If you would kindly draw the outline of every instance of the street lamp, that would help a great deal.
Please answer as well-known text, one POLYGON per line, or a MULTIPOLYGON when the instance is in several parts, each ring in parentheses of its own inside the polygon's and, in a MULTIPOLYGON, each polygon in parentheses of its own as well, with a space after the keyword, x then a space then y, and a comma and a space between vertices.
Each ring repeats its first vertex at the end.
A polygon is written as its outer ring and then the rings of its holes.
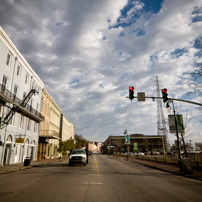
POLYGON ((127 159, 129 159, 129 150, 130 140, 130 136, 128 134, 127 130, 124 131, 125 139, 125 143, 127 146, 127 159))

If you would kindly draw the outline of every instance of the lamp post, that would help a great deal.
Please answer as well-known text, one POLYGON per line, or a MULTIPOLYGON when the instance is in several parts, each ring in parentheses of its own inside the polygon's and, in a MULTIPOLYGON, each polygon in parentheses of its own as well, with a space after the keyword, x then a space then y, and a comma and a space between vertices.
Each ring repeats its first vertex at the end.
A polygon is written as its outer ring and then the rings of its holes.
POLYGON ((129 159, 129 150, 130 140, 130 136, 128 134, 127 130, 124 131, 125 139, 125 143, 127 146, 127 159, 129 159))

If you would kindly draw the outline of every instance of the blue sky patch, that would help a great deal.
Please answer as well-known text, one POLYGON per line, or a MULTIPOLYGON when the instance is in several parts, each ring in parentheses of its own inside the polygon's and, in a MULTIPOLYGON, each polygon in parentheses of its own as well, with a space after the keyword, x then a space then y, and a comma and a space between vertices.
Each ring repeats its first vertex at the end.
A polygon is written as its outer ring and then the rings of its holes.
POLYGON ((193 23, 200 22, 202 21, 202 7, 200 8, 196 7, 192 13, 193 16, 192 21, 193 23))
MULTIPOLYGON (((143 13, 149 13, 154 14, 152 13, 157 13, 160 11, 163 0, 138 0, 140 1, 134 0, 129 0, 127 5, 121 10, 121 15, 117 20, 117 24, 113 26, 110 26, 109 29, 114 28, 123 27, 127 27, 136 22, 136 20, 141 17, 143 13)), ((146 33, 142 32, 141 31, 140 35, 144 35, 146 33)))
POLYGON ((79 82, 81 80, 78 78, 74 77, 71 82, 67 83, 70 85, 72 85, 79 82))
POLYGON ((169 55, 179 57, 183 55, 183 54, 187 52, 187 49, 185 48, 181 49, 176 49, 175 51, 171 52, 171 54, 169 55))

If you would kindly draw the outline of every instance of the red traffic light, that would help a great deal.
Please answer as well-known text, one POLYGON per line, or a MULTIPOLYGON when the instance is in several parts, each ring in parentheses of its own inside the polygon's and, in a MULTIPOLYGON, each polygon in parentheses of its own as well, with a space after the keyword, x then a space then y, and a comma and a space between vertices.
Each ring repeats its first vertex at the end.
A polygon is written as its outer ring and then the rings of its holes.
POLYGON ((168 99, 167 95, 168 97, 167 90, 165 87, 163 90, 162 88, 162 95, 163 101, 165 104, 168 100, 168 99))
POLYGON ((162 89, 162 93, 166 93, 167 91, 166 87, 165 89, 162 89))
POLYGON ((133 91, 135 89, 133 88, 135 87, 131 86, 129 87, 130 91, 133 91))
POLYGON ((129 86, 129 99, 132 101, 134 98, 134 87, 133 86, 129 86))

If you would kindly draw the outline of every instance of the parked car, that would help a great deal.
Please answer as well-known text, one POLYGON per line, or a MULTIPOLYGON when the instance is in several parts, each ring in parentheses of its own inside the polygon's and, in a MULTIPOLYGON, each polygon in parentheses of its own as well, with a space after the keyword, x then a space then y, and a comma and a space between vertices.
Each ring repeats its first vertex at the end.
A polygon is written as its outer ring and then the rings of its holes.
POLYGON ((140 152, 135 152, 134 155, 137 156, 141 156, 146 155, 144 153, 140 152))
POLYGON ((87 162, 87 158, 86 151, 83 149, 75 149, 71 151, 69 158, 69 166, 71 166, 73 164, 84 164, 85 167, 87 162))
POLYGON ((141 152, 138 152, 138 156, 144 156, 145 154, 141 152))

